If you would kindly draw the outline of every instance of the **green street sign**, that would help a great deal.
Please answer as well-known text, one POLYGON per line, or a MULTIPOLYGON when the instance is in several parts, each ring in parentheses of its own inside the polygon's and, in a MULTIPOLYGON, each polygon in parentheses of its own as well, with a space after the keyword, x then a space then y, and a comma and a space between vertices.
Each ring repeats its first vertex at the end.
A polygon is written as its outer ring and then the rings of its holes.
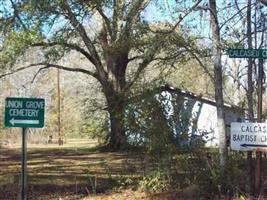
POLYGON ((232 58, 253 58, 266 59, 267 57, 267 49, 229 49, 228 52, 229 57, 232 58))
POLYGON ((38 128, 42 128, 44 125, 45 102, 45 100, 44 99, 36 98, 25 98, 7 97, 5 100, 5 119, 4 123, 5 127, 23 127, 38 128))

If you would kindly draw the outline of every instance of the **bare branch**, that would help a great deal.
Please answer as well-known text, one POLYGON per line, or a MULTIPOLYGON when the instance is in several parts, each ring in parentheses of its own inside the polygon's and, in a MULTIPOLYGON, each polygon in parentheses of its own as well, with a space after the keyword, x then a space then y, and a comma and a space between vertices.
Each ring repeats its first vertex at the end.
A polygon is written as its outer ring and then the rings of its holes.
POLYGON ((97 7, 98 8, 96 8, 98 12, 102 17, 106 25, 107 29, 112 41, 115 41, 116 40, 115 35, 114 35, 111 27, 111 23, 107 16, 104 14, 103 10, 101 10, 101 9, 97 7))
MULTIPOLYGON (((101 7, 101 3, 96 5, 95 4, 95 8, 100 15, 103 19, 107 28, 108 32, 110 36, 113 41, 115 40, 114 34, 111 26, 111 22, 109 18, 108 18, 104 12, 101 7)), ((81 2, 89 7, 90 7, 91 2, 86 0, 80 0, 80 2, 81 2)))
POLYGON ((16 73, 27 69, 32 67, 34 66, 25 66, 27 67, 22 67, 10 72, 3 74, 0 75, 0 78, 2 78, 16 73))
POLYGON ((136 81, 139 77, 141 73, 154 59, 154 57, 156 53, 156 51, 151 51, 149 55, 144 59, 142 63, 140 63, 136 72, 132 80, 127 84, 126 85, 123 89, 123 91, 127 91, 136 81))
POLYGON ((245 17, 241 11, 240 7, 239 9, 239 5, 237 1, 238 0, 235 0, 235 5, 238 11, 237 13, 239 14, 241 18, 244 18, 245 17))
MULTIPOLYGON (((233 75, 231 74, 226 75, 233 79, 233 82, 238 84, 238 88, 239 87, 241 86, 246 92, 247 94, 248 92, 248 90, 244 84, 241 84, 243 83, 239 80, 241 79, 239 79, 233 75)), ((248 74, 243 74, 243 76, 247 75, 248 74)))
POLYGON ((202 61, 200 59, 196 53, 195 54, 194 50, 189 48, 190 47, 186 45, 182 46, 192 55, 203 69, 208 75, 211 79, 212 80, 214 80, 214 77, 213 76, 202 61))
POLYGON ((198 5, 200 4, 202 0, 198 0, 183 16, 180 16, 178 21, 173 25, 171 29, 167 30, 165 30, 161 31, 163 30, 158 31, 160 30, 155 30, 149 29, 149 31, 151 31, 153 33, 159 33, 168 34, 172 33, 189 14, 196 9, 205 9, 205 10, 209 8, 204 7, 206 8, 204 8, 198 5))
POLYGON ((44 69, 48 69, 50 67, 46 66, 44 67, 42 67, 38 69, 37 73, 35 73, 34 77, 32 79, 31 83, 33 83, 40 72, 44 70, 44 69))
POLYGON ((61 65, 48 63, 42 62, 41 63, 37 63, 31 64, 27 66, 19 68, 7 73, 0 75, 0 78, 2 78, 16 73, 33 67, 42 66, 46 66, 41 68, 40 68, 37 73, 38 74, 41 70, 49 68, 56 68, 68 71, 74 72, 78 72, 86 74, 91 76, 99 80, 99 78, 97 74, 93 72, 86 70, 82 68, 76 68, 66 67, 61 65))
POLYGON ((94 60, 93 64, 94 63, 96 63, 96 65, 97 69, 102 67, 101 59, 100 58, 93 43, 87 34, 85 29, 81 23, 78 20, 72 11, 67 2, 64 1, 62 4, 62 8, 66 11, 67 16, 66 17, 70 22, 76 31, 78 32, 90 53, 90 54, 94 60))
POLYGON ((14 0, 10 0, 12 7, 14 11, 14 15, 16 19, 17 18, 19 22, 22 26, 24 30, 27 30, 27 28, 20 16, 19 13, 19 12, 16 5, 13 1, 14 0))
POLYGON ((99 75, 99 77, 102 81, 100 82, 102 82, 106 80, 108 75, 103 66, 99 55, 93 43, 87 34, 85 29, 81 22, 76 18, 75 14, 74 14, 69 6, 67 1, 62 1, 62 7, 65 12, 66 12, 66 16, 65 17, 69 20, 73 27, 78 33, 83 40, 90 54, 94 60, 95 66, 95 68, 99 75))
POLYGON ((266 6, 267 6, 267 0, 259 0, 260 2, 266 6))
POLYGON ((225 22, 221 24, 219 28, 220 29, 226 24, 238 15, 241 13, 239 12, 242 12, 245 8, 246 10, 247 6, 244 6, 243 8, 239 10, 240 11, 236 13, 230 17, 225 21, 223 21, 225 22))
POLYGON ((113 18, 112 23, 114 34, 115 39, 117 37, 118 27, 118 20, 120 12, 119 10, 121 9, 121 1, 113 0, 113 18))
POLYGON ((199 0, 187 11, 189 12, 185 13, 185 15, 180 17, 178 21, 174 26, 172 29, 172 31, 174 31, 184 19, 186 17, 193 11, 196 9, 201 2, 203 0, 199 0))
POLYGON ((41 46, 43 47, 48 46, 50 47, 59 45, 60 46, 66 47, 81 53, 83 55, 94 65, 96 65, 94 58, 84 49, 79 46, 75 44, 73 44, 62 42, 42 42, 38 43, 35 43, 30 46, 41 46))
POLYGON ((130 62, 131 62, 137 59, 142 59, 144 57, 140 56, 134 56, 130 58, 128 58, 129 63, 130 62))
POLYGON ((126 22, 123 32, 125 34, 127 34, 132 25, 132 23, 135 18, 138 14, 144 10, 151 0, 136 0, 132 5, 129 11, 127 16, 126 17, 126 22))

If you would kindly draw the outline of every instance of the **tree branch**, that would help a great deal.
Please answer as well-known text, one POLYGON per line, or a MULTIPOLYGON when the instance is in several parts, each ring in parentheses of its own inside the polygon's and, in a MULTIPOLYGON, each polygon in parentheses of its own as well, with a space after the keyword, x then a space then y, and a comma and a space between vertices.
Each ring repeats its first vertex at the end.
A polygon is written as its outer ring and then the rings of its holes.
MULTIPOLYGON (((16 73, 33 67, 40 66, 46 66, 41 68, 40 68, 37 73, 37 74, 44 69, 51 68, 51 67, 73 72, 78 72, 86 74, 91 76, 99 80, 99 78, 97 74, 93 72, 80 68, 74 68, 66 67, 61 65, 48 63, 42 62, 41 63, 37 63, 31 64, 27 66, 16 69, 13 71, 0 75, 0 78, 11 75, 16 73)), ((35 76, 37 76, 36 74, 35 76)))
MULTIPOLYGON (((237 83, 239 88, 241 86, 246 92, 247 95, 248 91, 248 90, 245 85, 240 82, 240 80, 233 75, 231 74, 226 75, 233 79, 234 83, 237 83)), ((246 75, 245 73, 244 75, 246 75)))
MULTIPOLYGON (((94 8, 95 8, 100 15, 103 19, 106 25, 108 32, 110 36, 113 41, 115 40, 113 32, 111 25, 111 21, 109 19, 105 14, 101 7, 101 3, 97 4, 99 3, 97 3, 94 8)), ((84 0, 80 0, 80 2, 86 5, 90 8, 91 4, 90 6, 91 2, 90 1, 84 0)))
POLYGON ((90 54, 94 60, 95 66, 95 68, 99 75, 102 85, 107 79, 107 73, 104 68, 101 61, 100 56, 99 56, 95 46, 87 34, 85 29, 81 22, 79 22, 79 21, 74 14, 69 6, 67 1, 61 1, 62 3, 62 7, 66 14, 65 16, 67 20, 68 19, 73 27, 78 33, 82 39, 88 50, 90 54))
POLYGON ((134 56, 130 58, 128 58, 128 62, 131 62, 137 59, 142 59, 142 56, 134 56))
POLYGON ((113 18, 112 23, 114 34, 115 39, 117 37, 118 27, 118 20, 120 11, 118 11, 122 8, 120 7, 121 5, 121 1, 113 0, 113 18))
POLYGON ((144 10, 151 0, 136 0, 135 3, 132 3, 132 7, 130 8, 128 13, 126 17, 126 21, 124 29, 122 32, 125 34, 128 33, 128 32, 131 27, 132 23, 135 18, 140 12, 144 10))
POLYGON ((31 82, 32 83, 33 83, 38 75, 42 70, 47 69, 50 67, 46 66, 44 67, 39 68, 37 72, 34 76, 31 82))
POLYGON ((94 65, 96 65, 95 60, 86 50, 75 44, 66 43, 62 42, 41 42, 39 43, 35 43, 30 46, 36 47, 37 46, 41 46, 43 47, 48 46, 50 47, 59 45, 60 46, 66 47, 81 53, 83 55, 94 65))
POLYGON ((196 54, 194 51, 195 50, 190 49, 187 45, 182 46, 196 59, 199 64, 208 75, 211 79, 212 80, 214 80, 214 77, 213 76, 207 68, 196 54))
POLYGON ((116 39, 115 35, 114 35, 111 27, 111 23, 107 16, 104 14, 103 10, 101 10, 101 9, 97 7, 98 8, 96 8, 98 12, 102 17, 106 25, 107 29, 112 41, 115 41, 116 39))
POLYGON ((230 17, 220 25, 219 29, 220 29, 226 24, 238 15, 239 15, 241 11, 247 8, 247 6, 244 6, 243 8, 239 10, 240 11, 236 13, 230 17))
POLYGON ((73 27, 78 33, 81 37, 92 57, 95 61, 92 63, 96 63, 95 67, 96 65, 96 67, 98 71, 100 67, 101 68, 103 69, 100 57, 99 56, 93 43, 87 34, 85 29, 81 23, 79 22, 69 6, 67 2, 63 1, 62 3, 62 7, 65 12, 66 12, 67 16, 65 16, 70 22, 73 27))
POLYGON ((156 30, 156 31, 149 28, 149 31, 153 32, 151 33, 156 33, 169 34, 173 32, 180 24, 190 13, 196 9, 205 9, 205 10, 209 8, 204 8, 198 5, 200 4, 202 0, 198 0, 188 11, 188 12, 183 15, 185 16, 180 16, 178 21, 173 25, 171 29, 162 31, 161 29, 160 31, 156 30))
POLYGON ((267 6, 267 0, 259 0, 260 2, 266 6, 267 6))
POLYGON ((153 60, 156 53, 156 49, 155 51, 151 51, 148 56, 144 59, 142 63, 140 63, 136 72, 132 80, 127 84, 126 85, 123 89, 124 92, 126 92, 135 82, 139 77, 141 73, 153 60))
POLYGON ((19 15, 19 14, 16 4, 12 1, 14 0, 10 0, 12 7, 14 10, 14 14, 15 18, 17 18, 19 22, 22 26, 24 30, 27 30, 27 28, 23 21, 19 15))
POLYGON ((173 26, 172 31, 174 31, 184 19, 186 17, 194 10, 196 9, 201 2, 203 0, 198 0, 188 11, 188 12, 183 15, 185 16, 180 17, 177 23, 173 26))

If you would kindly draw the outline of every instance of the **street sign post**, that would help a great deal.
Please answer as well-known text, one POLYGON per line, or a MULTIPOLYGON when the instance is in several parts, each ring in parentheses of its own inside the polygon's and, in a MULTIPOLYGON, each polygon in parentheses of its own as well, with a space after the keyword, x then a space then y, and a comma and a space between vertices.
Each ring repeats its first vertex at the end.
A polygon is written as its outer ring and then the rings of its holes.
POLYGON ((36 128, 42 128, 44 125, 45 99, 35 98, 23 98, 11 97, 7 97, 5 101, 5 110, 4 123, 5 127, 22 127, 22 148, 21 171, 21 200, 27 200, 27 127, 36 128))
POLYGON ((21 200, 27 200, 27 128, 22 128, 22 149, 21 166, 21 200))
POLYGON ((267 151, 267 123, 237 123, 235 122, 231 124, 231 138, 230 143, 231 149, 235 150, 244 151, 267 151))
POLYGON ((45 101, 44 99, 34 98, 20 98, 8 97, 7 99, 6 97, 5 108, 5 127, 23 127, 38 128, 42 128, 44 125, 44 119, 45 101))
MULTIPOLYGON (((267 59, 267 49, 228 49, 228 54, 230 58, 248 58, 252 59, 252 58, 256 59, 257 58, 259 59, 258 66, 258 82, 258 109, 257 113, 258 117, 257 121, 258 123, 262 122, 262 86, 264 70, 263 69, 263 59, 267 59)), ((262 156, 260 151, 256 151, 256 155, 255 174, 255 185, 254 183, 256 193, 259 193, 260 189, 261 181, 261 158, 262 156)), ((244 145, 243 147, 247 148, 258 149, 262 149, 265 144, 250 144, 250 146, 244 145)))

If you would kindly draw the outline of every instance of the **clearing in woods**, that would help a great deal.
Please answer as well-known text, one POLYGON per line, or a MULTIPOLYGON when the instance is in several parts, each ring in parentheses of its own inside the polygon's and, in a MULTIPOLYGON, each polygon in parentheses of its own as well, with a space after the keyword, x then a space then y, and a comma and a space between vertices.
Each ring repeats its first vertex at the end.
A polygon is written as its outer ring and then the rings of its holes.
MULTIPOLYGON (((127 189, 120 193, 121 185, 127 185, 120 183, 124 180, 129 180, 133 183, 141 174, 140 169, 144 159, 143 157, 135 153, 122 153, 102 152, 97 150, 95 141, 91 140, 68 140, 68 143, 62 146, 56 144, 38 145, 28 145, 28 199, 40 200, 61 199, 142 199, 146 199, 145 194, 135 191, 135 188, 127 189)), ((21 164, 21 147, 18 146, 10 148, 0 148, 0 200, 16 200, 19 196, 19 188, 21 164)))

